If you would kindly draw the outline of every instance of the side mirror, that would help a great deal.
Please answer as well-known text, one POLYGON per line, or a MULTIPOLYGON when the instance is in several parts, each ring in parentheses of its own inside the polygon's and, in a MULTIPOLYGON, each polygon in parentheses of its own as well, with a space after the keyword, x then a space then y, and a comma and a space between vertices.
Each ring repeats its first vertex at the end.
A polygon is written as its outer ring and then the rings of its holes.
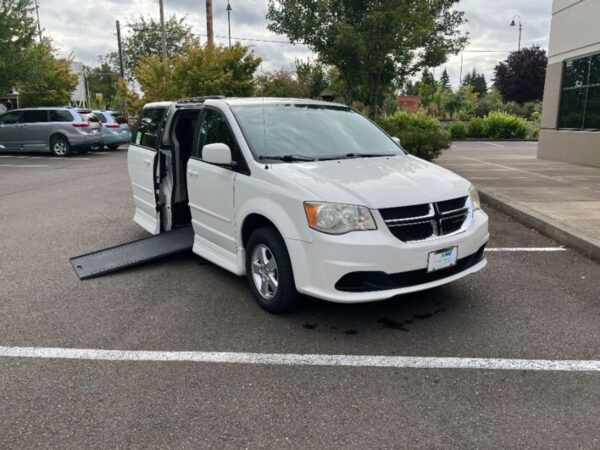
POLYGON ((401 143, 400 138, 396 137, 392 137, 392 140, 399 146, 401 146, 401 143))
POLYGON ((230 148, 226 144, 220 143, 215 143, 213 144, 209 144, 204 146, 202 150, 202 160, 208 163, 219 165, 228 166, 233 166, 232 157, 230 148))

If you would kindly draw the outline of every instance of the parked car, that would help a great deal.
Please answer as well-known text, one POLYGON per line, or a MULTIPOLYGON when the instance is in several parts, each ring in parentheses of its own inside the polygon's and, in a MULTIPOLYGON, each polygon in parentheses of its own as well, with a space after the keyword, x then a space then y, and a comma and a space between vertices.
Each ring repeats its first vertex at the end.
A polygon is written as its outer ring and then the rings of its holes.
POLYGON ((121 145, 129 143, 131 140, 132 135, 127 121, 121 118, 117 113, 109 111, 93 111, 94 115, 98 118, 101 124, 103 144, 96 147, 95 150, 100 150, 103 146, 107 146, 110 150, 115 150, 121 145))
POLYGON ((75 108, 27 108, 10 111, 0 116, 0 150, 23 151, 49 151, 57 156, 66 156, 73 151, 85 153, 93 146, 102 142, 102 136, 99 123, 94 123, 85 118, 84 114, 75 108))
POLYGON ((136 210, 134 221, 153 235, 191 224, 194 232, 193 252, 237 275, 245 275, 259 305, 275 314, 291 310, 302 302, 299 293, 330 301, 348 303, 382 300, 398 295, 436 287, 481 270, 486 264, 484 250, 489 237, 487 215, 482 211, 477 191, 467 180, 439 166, 407 154, 396 140, 355 110, 344 105, 309 100, 257 98, 210 98, 147 104, 140 115, 134 142, 129 146, 128 165, 136 210))

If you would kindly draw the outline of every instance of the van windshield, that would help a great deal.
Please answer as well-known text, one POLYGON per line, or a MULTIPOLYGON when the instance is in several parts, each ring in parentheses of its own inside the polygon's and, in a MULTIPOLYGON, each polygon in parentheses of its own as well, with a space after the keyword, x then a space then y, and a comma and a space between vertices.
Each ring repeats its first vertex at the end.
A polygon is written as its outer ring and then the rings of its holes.
POLYGON ((394 156, 405 154, 389 137, 370 121, 352 109, 346 107, 298 104, 244 105, 231 107, 254 154, 256 159, 281 159, 289 161, 336 159, 355 157, 394 156))

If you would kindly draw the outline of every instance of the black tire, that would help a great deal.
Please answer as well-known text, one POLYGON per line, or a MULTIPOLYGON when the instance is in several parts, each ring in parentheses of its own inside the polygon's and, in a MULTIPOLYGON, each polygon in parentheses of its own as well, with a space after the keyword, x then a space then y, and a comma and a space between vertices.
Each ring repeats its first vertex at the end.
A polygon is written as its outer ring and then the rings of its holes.
POLYGON ((104 149, 104 146, 99 144, 97 145, 92 145, 90 148, 90 150, 95 151, 100 151, 104 149))
POLYGON ((68 156, 71 152, 71 148, 70 144, 66 138, 62 136, 54 136, 50 142, 50 149, 52 154, 59 157, 63 157, 68 156))
MULTIPOLYGON (((284 241, 275 228, 265 227, 254 231, 248 241, 246 248, 246 266, 248 282, 258 304, 267 311, 276 314, 286 313, 298 308, 303 303, 300 294, 296 291, 292 267, 287 249, 284 241), (266 249, 267 259, 269 255, 275 260, 275 265, 277 286, 274 292, 268 278, 272 283, 273 278, 269 278, 267 273, 257 273, 259 266, 253 271, 253 264, 263 249, 266 249), (258 284, 262 282, 268 285, 262 294, 258 284)), ((269 271, 264 264, 263 269, 269 271)))
POLYGON ((110 150, 114 150, 113 151, 118 149, 119 147, 119 145, 108 145, 108 149, 110 150))

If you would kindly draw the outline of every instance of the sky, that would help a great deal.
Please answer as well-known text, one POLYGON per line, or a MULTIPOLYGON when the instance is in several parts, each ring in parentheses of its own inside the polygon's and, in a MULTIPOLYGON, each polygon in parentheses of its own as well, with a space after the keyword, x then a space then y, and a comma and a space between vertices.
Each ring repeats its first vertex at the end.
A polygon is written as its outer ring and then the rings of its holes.
MULTIPOLYGON (((76 60, 92 66, 97 65, 100 56, 116 49, 115 21, 120 19, 122 26, 140 15, 159 17, 159 0, 104 0, 92 1, 70 0, 38 0, 40 17, 45 36, 51 37, 61 57, 72 55, 76 60)), ((539 45, 547 50, 552 0, 461 0, 456 8, 465 12, 468 22, 462 29, 470 34, 470 42, 462 55, 463 75, 475 68, 490 80, 493 76, 493 70, 498 61, 505 59, 509 51, 516 50, 518 45, 518 28, 508 26, 515 15, 520 15, 523 26, 522 46, 539 45)), ((296 58, 316 59, 307 46, 286 44, 286 37, 268 32, 266 14, 269 0, 230 0, 232 11, 231 19, 232 37, 255 39, 242 41, 264 60, 258 71, 267 71, 292 68, 296 58), (283 41, 283 43, 264 42, 259 40, 283 41)), ((205 0, 164 0, 166 15, 185 16, 193 31, 204 42, 206 33, 205 0)), ((213 0, 214 30, 217 43, 227 43, 227 0, 213 0)), ((461 55, 450 56, 446 63, 434 71, 437 78, 445 67, 454 86, 458 85, 461 67, 461 55)), ((130 31, 125 27, 122 33, 126 34, 130 31)))

